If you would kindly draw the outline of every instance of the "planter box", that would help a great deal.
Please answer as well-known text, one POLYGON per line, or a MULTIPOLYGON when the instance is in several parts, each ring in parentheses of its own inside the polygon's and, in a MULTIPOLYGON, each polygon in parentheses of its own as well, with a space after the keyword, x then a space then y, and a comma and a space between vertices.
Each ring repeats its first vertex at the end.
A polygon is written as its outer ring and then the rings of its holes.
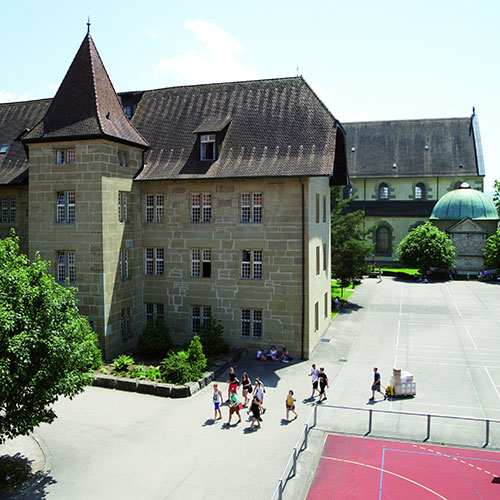
POLYGON ((116 381, 116 389, 121 390, 132 392, 136 392, 137 390, 137 379, 117 378, 116 381))
POLYGON ((137 388, 137 392, 145 394, 149 394, 153 395, 156 394, 156 382, 144 380, 139 380, 138 383, 137 388))
POLYGON ((170 384, 162 383, 156 383, 156 388, 155 393, 157 396, 166 397, 171 397, 171 388, 174 387, 170 384))
POLYGON ((94 380, 93 385, 98 387, 111 388, 113 389, 116 388, 116 377, 110 375, 106 375, 102 374, 103 375, 94 375, 94 380))

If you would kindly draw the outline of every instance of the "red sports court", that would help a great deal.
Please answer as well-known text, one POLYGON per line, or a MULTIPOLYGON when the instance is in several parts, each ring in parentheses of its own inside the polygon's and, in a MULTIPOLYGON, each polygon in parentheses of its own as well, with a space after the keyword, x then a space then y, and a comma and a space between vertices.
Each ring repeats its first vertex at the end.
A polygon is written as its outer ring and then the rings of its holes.
POLYGON ((400 442, 328 434, 320 460, 306 500, 355 499, 400 499, 411 500, 440 499, 453 500, 477 498, 500 500, 500 453, 489 451, 400 442))

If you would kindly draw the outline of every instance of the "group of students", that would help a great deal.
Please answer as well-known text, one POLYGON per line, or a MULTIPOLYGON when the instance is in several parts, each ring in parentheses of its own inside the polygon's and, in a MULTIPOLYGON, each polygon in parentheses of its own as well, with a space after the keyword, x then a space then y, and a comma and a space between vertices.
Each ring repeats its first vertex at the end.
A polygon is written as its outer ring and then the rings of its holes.
MULTIPOLYGON (((246 405, 251 401, 248 413, 252 415, 252 421, 249 429, 251 430, 255 427, 261 427, 262 417, 266 410, 263 404, 265 389, 264 385, 258 376, 254 380, 254 387, 246 371, 243 373, 241 382, 237 377, 232 366, 229 371, 228 388, 228 397, 225 403, 223 401, 223 396, 217 384, 214 384, 213 400, 214 406, 214 421, 222 419, 221 406, 226 403, 229 405, 229 418, 225 425, 230 427, 232 417, 235 412, 239 419, 237 423, 243 422, 239 411, 248 406, 246 405), (241 384, 242 391, 243 403, 238 400, 237 390, 241 384)), ((298 415, 295 410, 295 400, 292 389, 290 390, 285 401, 286 409, 286 419, 288 420, 290 411, 294 413, 296 419, 298 415)))
POLYGON ((256 358, 261 361, 265 361, 269 360, 274 361, 279 361, 287 363, 294 359, 290 357, 287 349, 284 346, 281 352, 278 352, 274 344, 266 354, 263 349, 258 349, 256 358))
POLYGON ((314 399, 315 394, 316 390, 319 394, 319 398, 318 402, 325 401, 327 399, 326 392, 326 388, 329 388, 329 383, 328 378, 325 372, 323 366, 317 369, 315 364, 312 364, 311 371, 309 375, 312 379, 312 390, 311 399, 314 399))

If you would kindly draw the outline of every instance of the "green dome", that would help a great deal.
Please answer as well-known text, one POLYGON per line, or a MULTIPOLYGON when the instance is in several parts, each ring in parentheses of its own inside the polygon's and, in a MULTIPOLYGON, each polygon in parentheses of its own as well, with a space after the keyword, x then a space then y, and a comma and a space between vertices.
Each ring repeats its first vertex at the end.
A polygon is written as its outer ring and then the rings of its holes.
POLYGON ((443 196, 435 205, 431 215, 430 219, 459 220, 468 217, 475 219, 492 219, 497 220, 499 217, 495 206, 492 200, 483 193, 473 189, 467 183, 463 183, 460 188, 450 192, 443 196))

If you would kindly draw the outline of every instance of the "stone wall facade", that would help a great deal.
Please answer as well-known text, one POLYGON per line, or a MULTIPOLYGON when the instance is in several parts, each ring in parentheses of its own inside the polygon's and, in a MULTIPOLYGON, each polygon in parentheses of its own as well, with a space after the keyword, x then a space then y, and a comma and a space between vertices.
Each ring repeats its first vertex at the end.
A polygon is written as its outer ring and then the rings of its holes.
POLYGON ((141 149, 101 139, 93 141, 76 141, 30 144, 30 187, 3 188, 0 196, 16 196, 19 215, 14 224, 31 258, 39 251, 42 258, 51 261, 51 271, 61 283, 66 275, 77 289, 81 312, 89 318, 98 335, 106 360, 134 347, 148 315, 163 315, 169 326, 174 341, 180 344, 191 338, 208 312, 224 326, 225 336, 231 345, 251 349, 287 346, 292 356, 307 358, 331 321, 330 255, 330 202, 328 177, 142 181, 132 180, 143 162, 141 149), (57 151, 75 151, 71 162, 56 163, 57 151), (199 212, 193 200, 201 200, 199 212), (125 154, 126 166, 119 163, 125 154), (249 211, 243 208, 250 199, 249 211))

